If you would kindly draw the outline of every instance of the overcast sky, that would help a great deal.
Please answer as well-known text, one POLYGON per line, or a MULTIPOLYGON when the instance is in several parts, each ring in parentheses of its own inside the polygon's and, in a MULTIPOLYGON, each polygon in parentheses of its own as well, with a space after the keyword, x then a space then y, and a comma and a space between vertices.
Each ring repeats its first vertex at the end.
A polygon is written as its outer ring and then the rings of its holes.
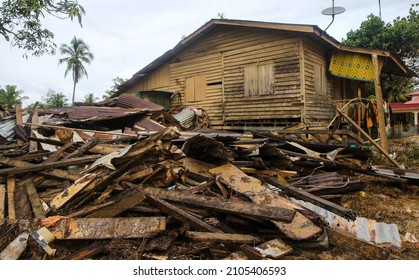
MULTIPOLYGON (((101 99, 106 90, 112 86, 112 79, 118 77, 129 78, 136 72, 177 44, 183 36, 187 36, 212 18, 216 18, 219 12, 229 19, 249 20, 316 25, 325 30, 333 18, 321 14, 322 10, 333 5, 331 0, 177 0, 78 0, 86 11, 82 28, 75 22, 46 19, 45 23, 55 34, 55 41, 57 45, 64 43, 69 44, 73 36, 83 39, 90 47, 96 58, 91 65, 85 65, 89 75, 78 82, 75 101, 81 101, 88 92, 101 99)), ((0 36, 0 86, 15 85, 31 99, 23 101, 24 106, 41 99, 49 89, 65 93, 70 103, 72 91, 72 83, 71 74, 64 78, 65 65, 58 66, 59 52, 54 56, 30 57, 26 60, 22 57, 23 51, 13 47, 0 36)), ((347 10, 342 14, 335 16, 335 21, 326 32, 340 42, 346 35, 348 31, 358 29, 361 22, 365 20, 369 14, 379 15, 379 0, 335 0, 335 6, 343 7, 347 10)), ((407 16, 410 5, 416 0, 381 0, 382 19, 386 22, 390 22, 398 16, 407 16)))

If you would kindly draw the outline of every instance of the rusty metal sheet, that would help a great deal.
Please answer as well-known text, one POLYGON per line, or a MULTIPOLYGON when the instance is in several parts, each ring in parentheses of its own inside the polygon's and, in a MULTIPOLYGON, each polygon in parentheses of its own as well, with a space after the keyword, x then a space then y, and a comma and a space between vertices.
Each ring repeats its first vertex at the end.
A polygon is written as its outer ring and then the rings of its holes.
POLYGON ((395 224, 388 224, 361 217, 357 217, 355 221, 350 221, 327 210, 308 202, 291 198, 291 200, 313 211, 322 216, 332 229, 338 230, 346 233, 349 235, 368 242, 385 247, 394 246, 400 249, 401 245, 401 240, 397 225, 395 224))
POLYGON ((100 239, 123 238, 144 238, 153 236, 165 230, 166 228, 166 219, 163 217, 134 217, 130 218, 90 218, 68 219, 61 219, 56 228, 51 230, 56 239, 100 239))
POLYGON ((131 94, 121 94, 117 99, 116 101, 116 105, 123 108, 133 108, 150 111, 160 111, 164 110, 164 107, 155 103, 146 100, 139 97, 137 97, 131 94))

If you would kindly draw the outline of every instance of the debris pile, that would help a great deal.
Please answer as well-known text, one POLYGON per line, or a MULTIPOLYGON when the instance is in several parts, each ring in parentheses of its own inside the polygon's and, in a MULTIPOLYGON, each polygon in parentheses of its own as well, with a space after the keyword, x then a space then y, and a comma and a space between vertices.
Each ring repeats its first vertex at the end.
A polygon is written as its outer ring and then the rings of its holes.
MULTIPOLYGON (((374 170, 363 168, 371 154, 368 150, 290 140, 270 133, 239 133, 206 129, 185 133, 174 127, 160 128, 156 133, 128 129, 124 122, 123 131, 115 132, 117 125, 109 111, 120 113, 116 107, 105 112, 106 117, 90 116, 84 106, 68 112, 62 123, 42 124, 20 125, 19 143, 11 142, 0 144, 0 259, 247 259, 282 258, 297 250, 326 250, 332 245, 356 251, 363 258, 382 259, 389 258, 389 248, 400 248, 400 237, 396 225, 380 223, 360 218, 351 210, 336 203, 341 194, 362 190, 364 185, 361 180, 342 175, 340 171, 361 172, 373 174, 374 170), (110 138, 102 137, 107 133, 96 129, 107 126, 110 138)), ((131 128, 139 126, 137 118, 131 125, 134 112, 124 115, 131 128)), ((391 176, 383 172, 379 176, 391 176)))

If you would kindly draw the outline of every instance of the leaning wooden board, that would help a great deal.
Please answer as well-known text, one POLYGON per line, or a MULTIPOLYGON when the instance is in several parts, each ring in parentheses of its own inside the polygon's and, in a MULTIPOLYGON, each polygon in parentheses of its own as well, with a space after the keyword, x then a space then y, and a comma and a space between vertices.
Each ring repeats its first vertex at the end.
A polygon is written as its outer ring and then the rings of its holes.
MULTIPOLYGON (((235 191, 248 196, 254 203, 281 207, 287 209, 301 209, 300 206, 280 196, 264 186, 263 185, 260 180, 247 175, 239 169, 230 163, 218 167, 208 171, 214 175, 223 183, 227 185, 235 191)), ((273 221, 272 222, 288 237, 295 240, 306 240, 320 233, 322 230, 303 215, 297 212, 292 222, 288 223, 273 221)))

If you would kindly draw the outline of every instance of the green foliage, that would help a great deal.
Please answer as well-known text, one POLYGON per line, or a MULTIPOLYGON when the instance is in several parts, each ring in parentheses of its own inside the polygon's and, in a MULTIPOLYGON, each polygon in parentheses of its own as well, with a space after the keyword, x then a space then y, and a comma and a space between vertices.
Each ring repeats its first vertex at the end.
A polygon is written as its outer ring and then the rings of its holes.
POLYGON ((94 93, 89 93, 85 95, 83 102, 90 105, 95 103, 99 98, 94 96, 94 93))
POLYGON ((4 89, 0 87, 0 104, 4 109, 8 109, 13 108, 16 103, 21 103, 23 99, 28 99, 28 97, 26 96, 22 96, 23 92, 24 91, 18 90, 17 91, 17 86, 13 85, 6 85, 4 89))
POLYGON ((78 39, 74 36, 70 43, 70 45, 64 44, 61 45, 60 50, 61 55, 66 55, 66 57, 59 59, 59 64, 66 64, 65 77, 71 72, 73 80, 73 87, 72 104, 74 104, 75 95, 75 91, 76 85, 82 77, 86 76, 88 79, 88 74, 85 68, 83 63, 89 64, 94 60, 94 56, 89 47, 82 39, 78 39))
POLYGON ((119 86, 123 84, 128 80, 123 78, 119 77, 115 77, 117 78, 112 79, 113 84, 111 88, 110 89, 105 91, 105 94, 101 97, 105 100, 109 98, 117 91, 119 86))
POLYGON ((68 100, 65 95, 61 92, 57 92, 51 89, 49 89, 46 95, 46 97, 42 97, 42 100, 44 100, 45 108, 60 108, 67 107, 68 105, 68 100))
MULTIPOLYGON (((413 4, 409 10, 409 14, 404 17, 398 17, 391 23, 385 23, 378 17, 371 14, 368 16, 366 21, 362 22, 358 30, 352 30, 347 33, 347 38, 342 43, 346 45, 369 48, 389 50, 395 53, 401 57, 408 67, 417 73, 419 73, 419 17, 418 4, 413 4)), ((405 100, 404 94, 410 92, 419 85, 419 81, 414 78, 408 78, 385 74, 381 75, 381 83, 384 95, 390 100, 405 100)))
POLYGON ((82 27, 82 17, 85 13, 84 9, 77 1, 65 0, 56 1, 52 0, 6 0, 1 2, 0 11, 0 33, 6 41, 10 41, 13 45, 26 51, 24 56, 27 57, 28 53, 35 56, 39 56, 45 54, 55 54, 56 45, 53 41, 54 37, 53 33, 42 25, 42 20, 47 15, 55 17, 59 19, 70 19, 72 22, 75 18, 82 27))

